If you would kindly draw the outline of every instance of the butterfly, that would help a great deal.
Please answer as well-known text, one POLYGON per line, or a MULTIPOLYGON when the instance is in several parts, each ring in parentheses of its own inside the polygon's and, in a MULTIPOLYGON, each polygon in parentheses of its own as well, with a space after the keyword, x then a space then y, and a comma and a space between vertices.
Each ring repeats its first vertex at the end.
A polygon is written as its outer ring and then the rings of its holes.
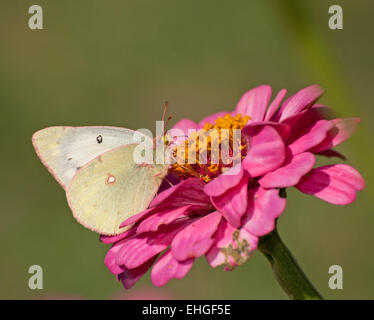
MULTIPOLYGON (((133 155, 138 144, 134 136, 135 131, 126 128, 110 127, 77 127, 57 126, 43 129, 33 134, 32 141, 35 150, 41 161, 60 184, 66 192, 67 200, 75 218, 79 223, 91 230, 104 235, 115 235, 123 232, 130 227, 120 228, 122 221, 147 208, 157 192, 160 185, 168 170, 168 164, 144 164, 136 162, 133 155)), ((152 140, 148 136, 144 135, 144 139, 152 140)))

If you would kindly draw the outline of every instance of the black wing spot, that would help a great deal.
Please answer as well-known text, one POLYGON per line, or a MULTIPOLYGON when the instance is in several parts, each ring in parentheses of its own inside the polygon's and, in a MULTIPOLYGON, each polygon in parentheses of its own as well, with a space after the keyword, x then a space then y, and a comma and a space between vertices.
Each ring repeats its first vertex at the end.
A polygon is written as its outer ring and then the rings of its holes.
POLYGON ((71 161, 72 160, 71 156, 69 159, 68 157, 68 161, 71 161))
POLYGON ((79 166, 75 168, 77 169, 75 170, 80 170, 81 167, 79 166))
POLYGON ((98 144, 102 143, 103 142, 103 138, 100 134, 99 137, 98 135, 96 139, 98 144))

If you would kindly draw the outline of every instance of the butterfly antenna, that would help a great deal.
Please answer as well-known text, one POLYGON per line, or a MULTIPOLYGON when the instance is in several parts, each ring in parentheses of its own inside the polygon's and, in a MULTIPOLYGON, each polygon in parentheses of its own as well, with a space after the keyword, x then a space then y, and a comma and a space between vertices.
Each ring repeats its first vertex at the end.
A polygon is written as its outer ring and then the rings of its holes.
POLYGON ((165 122, 165 120, 166 113, 168 108, 168 101, 166 101, 165 100, 163 113, 162 120, 163 121, 166 123, 164 125, 164 129, 163 136, 165 136, 165 128, 169 122, 172 118, 172 116, 169 116, 165 122))
POLYGON ((165 127, 166 127, 168 123, 172 118, 172 116, 169 116, 165 123, 165 127))
POLYGON ((163 114, 162 119, 163 122, 165 120, 165 116, 167 111, 168 105, 168 101, 165 101, 164 106, 163 114))

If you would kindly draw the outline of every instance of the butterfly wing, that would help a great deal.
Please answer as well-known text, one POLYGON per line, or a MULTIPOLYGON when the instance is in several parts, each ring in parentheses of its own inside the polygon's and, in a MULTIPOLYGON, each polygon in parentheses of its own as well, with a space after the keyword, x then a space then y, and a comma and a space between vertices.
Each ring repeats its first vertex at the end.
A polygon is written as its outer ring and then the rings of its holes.
POLYGON ((67 189, 67 199, 74 216, 78 222, 95 232, 106 235, 114 235, 123 232, 126 228, 119 228, 120 224, 125 220, 135 214, 147 208, 149 204, 155 195, 161 183, 167 172, 168 166, 166 165, 136 164, 133 158, 133 155, 136 145, 130 144, 105 153, 91 161, 76 173, 67 189))
POLYGON ((109 127, 68 127, 59 126, 43 129, 35 133, 32 138, 33 145, 38 155, 42 162, 65 190, 69 184, 76 172, 83 166, 91 160, 103 153, 118 147, 129 144, 134 143, 133 137, 134 131, 125 128, 109 127))

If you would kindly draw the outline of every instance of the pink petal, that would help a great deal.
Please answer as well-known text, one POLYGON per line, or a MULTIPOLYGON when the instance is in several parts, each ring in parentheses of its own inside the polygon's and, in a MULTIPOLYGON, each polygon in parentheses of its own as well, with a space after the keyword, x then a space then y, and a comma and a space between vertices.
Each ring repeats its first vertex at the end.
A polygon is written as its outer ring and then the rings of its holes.
POLYGON ((136 268, 132 269, 126 269, 119 277, 125 289, 129 289, 133 286, 134 286, 137 281, 145 274, 152 265, 157 258, 157 256, 155 256, 143 264, 136 268))
POLYGON ((213 124, 217 119, 219 117, 223 117, 227 114, 230 114, 230 112, 227 112, 223 111, 225 112, 220 112, 210 115, 206 117, 202 120, 199 122, 198 126, 199 128, 203 128, 207 122, 208 123, 213 124))
POLYGON ((219 196, 211 197, 211 200, 213 204, 223 215, 228 222, 234 227, 239 228, 241 224, 241 220, 247 209, 248 187, 248 177, 244 176, 237 186, 230 189, 224 194, 219 196))
POLYGON ((271 97, 272 91, 271 87, 267 85, 262 85, 251 90, 247 92, 242 96, 237 105, 235 110, 235 114, 239 113, 243 116, 247 115, 251 117, 251 120, 256 121, 262 121, 264 118, 265 112, 268 105, 271 97))
POLYGON ((291 157, 288 162, 280 168, 267 174, 259 180, 259 184, 264 188, 284 188, 293 186, 297 184, 304 175, 310 171, 313 167, 315 163, 315 157, 310 152, 306 152, 291 157))
POLYGON ((334 126, 338 129, 338 133, 333 137, 332 146, 336 146, 351 137, 356 130, 358 125, 361 121, 361 119, 359 118, 340 118, 332 120, 334 126))
POLYGON ((183 131, 186 136, 188 136, 188 129, 197 129, 199 128, 198 124, 193 121, 189 119, 180 119, 173 127, 173 129, 178 129, 183 131))
POLYGON ((249 150, 246 156, 242 162, 243 167, 248 171, 251 177, 256 177, 267 173, 279 167, 283 162, 285 158, 285 146, 281 137, 275 129, 269 126, 251 128, 247 126, 243 129, 243 133, 249 137, 249 150))
POLYGON ((292 94, 294 95, 289 96, 282 104, 280 107, 273 116, 273 120, 277 121, 281 121, 279 120, 281 116, 285 106, 286 106, 291 99, 293 99, 293 97, 297 94, 292 94))
POLYGON ((234 227, 224 219, 222 219, 220 224, 215 234, 214 235, 214 243, 217 247, 222 248, 228 246, 229 243, 233 241, 233 238, 232 233, 237 229, 234 227))
POLYGON ((317 146, 313 150, 314 152, 318 152, 329 149, 343 142, 353 135, 356 129, 359 122, 361 121, 360 118, 341 118, 332 120, 331 121, 334 127, 329 131, 326 138, 317 146))
POLYGON ((338 205, 345 205, 354 201, 356 196, 356 191, 364 188, 365 184, 364 180, 357 170, 347 165, 341 164, 336 164, 334 165, 322 166, 311 171, 308 175, 304 176, 296 187, 302 192, 307 194, 311 194, 330 203, 338 205))
POLYGON ((206 254, 206 258, 210 266, 214 268, 223 264, 224 264, 226 259, 224 254, 221 249, 229 246, 230 243, 233 244, 233 238, 232 233, 236 230, 232 225, 228 223, 224 220, 222 220, 214 236, 214 243, 206 254))
POLYGON ((185 206, 163 210, 156 213, 147 218, 140 223, 136 230, 136 233, 139 234, 141 233, 157 231, 161 225, 166 225, 174 221, 188 212, 191 207, 190 205, 185 206))
POLYGON ((136 223, 156 212, 163 210, 170 210, 168 209, 189 205, 194 209, 205 207, 210 203, 209 197, 203 191, 205 184, 203 181, 197 178, 190 178, 180 182, 176 185, 165 190, 158 194, 152 201, 149 208, 129 218, 122 223, 121 226, 122 227, 136 223))
POLYGON ((325 106, 314 104, 311 108, 303 110, 296 114, 282 121, 282 124, 286 124, 291 127, 291 135, 288 140, 288 144, 289 144, 296 140, 307 132, 317 121, 322 120, 329 120, 328 118, 329 112, 329 108, 325 106))
POLYGON ((161 257, 155 264, 151 272, 151 277, 152 281, 155 286, 162 286, 166 284, 170 280, 173 278, 180 279, 184 277, 190 270, 193 264, 194 259, 191 258, 181 262, 175 259, 172 254, 170 249, 164 253, 161 257))
POLYGON ((137 237, 127 241, 120 249, 116 256, 116 264, 120 266, 124 266, 128 269, 133 269, 139 266, 149 259, 157 255, 162 251, 167 248, 172 239, 167 239, 170 241, 166 242, 154 243, 151 246, 148 242, 149 239, 143 235, 141 237, 137 237))
POLYGON ((285 208, 286 204, 286 199, 279 196, 279 189, 265 189, 260 187, 256 190, 250 190, 249 203, 248 202, 247 220, 243 227, 245 229, 253 235, 256 236, 263 236, 269 233, 274 230, 275 226, 275 219, 279 217, 285 208))
POLYGON ((242 180, 245 173, 241 166, 241 164, 239 168, 237 166, 233 168, 232 168, 225 173, 220 175, 216 178, 211 181, 204 186, 204 191, 207 195, 212 196, 219 196, 225 193, 226 191, 235 186, 242 180), (237 174, 231 174, 231 172, 237 172, 237 174))
POLYGON ((280 122, 296 114, 304 109, 309 107, 318 100, 323 93, 323 89, 317 85, 313 85, 300 90, 282 105, 280 113, 280 122))
POLYGON ((113 246, 112 247, 107 253, 104 260, 104 263, 107 267, 111 273, 117 275, 122 273, 125 269, 124 267, 117 265, 116 260, 116 256, 118 252, 122 247, 123 241, 122 243, 118 243, 113 246))
POLYGON ((331 122, 327 120, 319 120, 310 128, 308 132, 305 133, 299 138, 291 144, 290 143, 289 147, 291 151, 294 155, 301 153, 310 149, 318 144, 325 139, 328 132, 333 126, 331 122))
POLYGON ((106 244, 113 243, 117 242, 121 240, 132 236, 135 232, 133 229, 130 229, 120 234, 114 236, 110 236, 100 235, 100 241, 106 244))
POLYGON ((287 90, 285 89, 283 89, 279 91, 275 98, 272 102, 268 108, 268 109, 264 118, 265 121, 270 121, 277 110, 279 106, 279 105, 284 98, 287 92, 287 90))
POLYGON ((265 126, 269 126, 273 128, 277 131, 284 141, 286 141, 290 134, 290 126, 286 124, 270 121, 254 121, 244 127, 243 130, 244 134, 250 130, 256 130, 253 128, 261 128, 265 126))
POLYGON ((122 222, 123 223, 119 226, 122 227, 129 226, 134 224, 136 223, 147 216, 148 216, 158 210, 160 210, 157 208, 149 208, 145 210, 134 215, 122 222))
MULTIPOLYGON (((237 243, 233 240, 233 233, 236 229, 224 220, 222 220, 220 225, 214 237, 214 243, 210 249, 206 254, 206 258, 211 267, 216 267, 221 265, 225 263, 226 259, 222 249, 227 247, 231 244, 235 248, 237 247, 237 243)), ((258 244, 258 237, 254 236, 245 230, 241 228, 239 235, 239 241, 240 241, 245 239, 249 244, 249 250, 252 251, 256 249, 258 244)))
POLYGON ((221 249, 223 249, 213 245, 210 249, 206 254, 206 258, 210 266, 214 268, 216 267, 224 264, 226 259, 224 254, 221 249))
POLYGON ((209 249, 213 242, 212 236, 216 230, 221 219, 221 214, 218 212, 213 212, 197 220, 193 223, 178 233, 173 240, 171 246, 172 252, 174 257, 179 261, 183 261, 189 258, 196 258, 206 253, 209 249))
POLYGON ((246 229, 242 228, 240 231, 239 236, 239 240, 241 240, 246 239, 249 244, 249 250, 252 251, 256 250, 258 246, 259 238, 248 232, 246 229))
POLYGON ((117 265, 126 267, 126 269, 133 269, 144 263, 149 259, 158 254, 169 246, 176 234, 194 221, 192 219, 188 221, 166 226, 156 233, 143 234, 135 236, 124 243, 116 256, 116 261, 117 265))
POLYGON ((151 203, 150 208, 157 206, 166 205, 176 207, 187 205, 192 205, 198 207, 205 207, 209 202, 209 198, 203 191, 205 184, 203 181, 197 178, 189 178, 166 190, 156 196, 151 203))

